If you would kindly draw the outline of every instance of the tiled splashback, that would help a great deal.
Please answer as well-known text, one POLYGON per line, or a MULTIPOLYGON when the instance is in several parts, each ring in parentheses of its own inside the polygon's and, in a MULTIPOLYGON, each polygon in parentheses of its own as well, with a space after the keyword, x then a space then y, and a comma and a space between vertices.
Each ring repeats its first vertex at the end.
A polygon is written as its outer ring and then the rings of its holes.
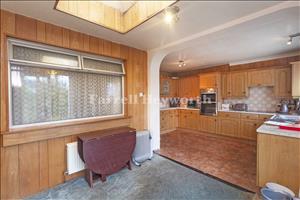
POLYGON ((277 105, 280 103, 281 99, 274 96, 273 87, 252 87, 254 88, 249 88, 249 94, 248 98, 240 99, 226 99, 225 98, 224 103, 234 104, 239 103, 246 103, 248 106, 248 111, 252 111, 275 112, 277 109, 277 105))

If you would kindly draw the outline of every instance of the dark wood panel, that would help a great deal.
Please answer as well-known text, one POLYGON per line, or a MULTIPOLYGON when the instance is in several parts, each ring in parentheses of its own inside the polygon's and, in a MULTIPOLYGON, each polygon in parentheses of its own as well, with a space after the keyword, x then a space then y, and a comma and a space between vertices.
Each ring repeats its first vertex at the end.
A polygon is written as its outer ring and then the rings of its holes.
POLYGON ((37 21, 37 41, 42 42, 46 42, 46 24, 43 22, 37 21))
POLYGON ((39 142, 39 180, 39 188, 40 190, 44 190, 48 188, 49 186, 49 165, 48 144, 47 140, 45 140, 39 142))
POLYGON ((77 32, 71 31, 70 34, 70 48, 79 50, 83 50, 83 34, 77 32))
POLYGON ((62 46, 63 42, 63 29, 60 27, 50 24, 46 24, 46 43, 53 44, 53 45, 62 46))

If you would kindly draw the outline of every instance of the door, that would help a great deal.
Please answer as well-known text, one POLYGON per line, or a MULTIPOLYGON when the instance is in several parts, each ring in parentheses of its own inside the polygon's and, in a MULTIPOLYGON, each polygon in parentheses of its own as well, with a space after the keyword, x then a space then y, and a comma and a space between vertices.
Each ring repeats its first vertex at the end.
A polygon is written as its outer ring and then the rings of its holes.
POLYGON ((240 128, 240 119, 230 118, 218 118, 217 123, 218 123, 218 127, 217 133, 220 134, 229 136, 238 137, 240 128))
POLYGON ((230 86, 231 90, 231 97, 235 98, 239 98, 246 97, 248 92, 247 80, 247 73, 245 72, 231 72, 230 75, 231 82, 230 86))
POLYGON ((214 74, 200 74, 199 79, 199 88, 202 89, 213 88, 217 88, 217 81, 216 74, 212 73, 214 74))
POLYGON ((276 69, 275 74, 275 96, 280 97, 291 97, 292 82, 291 79, 291 68, 289 67, 287 68, 276 69))
POLYGON ((216 133, 217 122, 217 118, 215 117, 206 116, 202 116, 200 117, 201 121, 200 119, 201 126, 200 130, 204 131, 205 132, 212 133, 216 133))

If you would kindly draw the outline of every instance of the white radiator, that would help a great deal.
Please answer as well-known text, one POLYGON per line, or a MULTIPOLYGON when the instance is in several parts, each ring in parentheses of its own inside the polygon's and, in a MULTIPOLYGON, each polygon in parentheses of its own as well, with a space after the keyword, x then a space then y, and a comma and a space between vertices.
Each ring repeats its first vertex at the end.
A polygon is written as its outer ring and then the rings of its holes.
POLYGON ((66 144, 67 148, 67 171, 68 175, 78 172, 84 169, 85 169, 85 165, 83 161, 81 159, 79 155, 77 146, 77 142, 74 142, 66 144))

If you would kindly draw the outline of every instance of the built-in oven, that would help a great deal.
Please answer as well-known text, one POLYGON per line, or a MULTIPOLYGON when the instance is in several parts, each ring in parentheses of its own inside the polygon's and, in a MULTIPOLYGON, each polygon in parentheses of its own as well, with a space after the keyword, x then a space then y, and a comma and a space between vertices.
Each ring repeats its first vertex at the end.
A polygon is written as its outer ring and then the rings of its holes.
POLYGON ((216 115, 217 109, 217 93, 214 91, 204 91, 200 92, 200 114, 205 115, 216 115))

